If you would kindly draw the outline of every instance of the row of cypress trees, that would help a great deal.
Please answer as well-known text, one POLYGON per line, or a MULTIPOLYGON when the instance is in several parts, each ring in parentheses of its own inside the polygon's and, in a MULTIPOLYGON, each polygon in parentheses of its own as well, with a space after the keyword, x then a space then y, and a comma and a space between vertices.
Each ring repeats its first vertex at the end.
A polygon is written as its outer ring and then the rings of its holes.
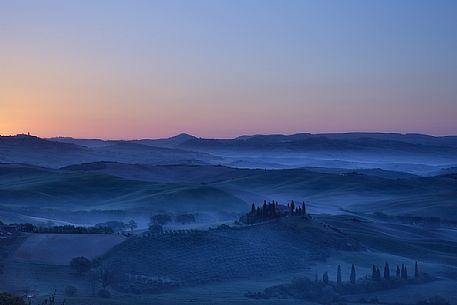
MULTIPOLYGON (((349 276, 349 281, 351 284, 355 284, 356 282, 356 272, 354 264, 352 264, 351 269, 350 278, 349 276)), ((337 284, 340 285, 342 284, 342 280, 341 267, 342 266, 338 265, 337 270, 337 284)), ((328 272, 325 272, 323 275, 323 282, 326 284, 330 283, 329 282, 328 272)), ((317 274, 316 276, 316 282, 317 280, 317 274)))
MULTIPOLYGON (((396 271, 396 278, 403 280, 408 280, 408 274, 407 267, 402 263, 401 269, 397 264, 396 271)), ((382 281, 380 269, 375 265, 373 265, 372 270, 372 277, 371 277, 373 281, 382 281)), ((390 268, 388 263, 386 262, 384 269, 383 276, 384 280, 388 281, 392 279, 390 275, 390 268)), ((356 272, 354 264, 352 264, 351 269, 349 280, 350 284, 356 284, 356 272)), ((337 270, 336 283, 340 286, 342 283, 341 267, 342 266, 338 265, 337 270)), ((419 270, 417 260, 415 266, 414 278, 417 279, 421 277, 419 270)), ((322 279, 325 284, 328 284, 329 281, 328 272, 325 272, 322 279)), ((316 278, 317 281, 317 275, 316 278)))
MULTIPOLYGON (((407 268, 403 263, 400 270, 400 268, 398 264, 396 267, 396 273, 395 275, 397 279, 408 280, 408 272, 407 268)), ((380 281, 381 279, 381 275, 380 270, 376 265, 372 265, 372 280, 375 281, 380 281)), ((384 267, 384 271, 383 274, 384 280, 388 280, 387 281, 391 279, 390 270, 389 264, 386 262, 384 267)), ((420 274, 417 261, 416 260, 415 265, 414 278, 419 278, 420 274)))

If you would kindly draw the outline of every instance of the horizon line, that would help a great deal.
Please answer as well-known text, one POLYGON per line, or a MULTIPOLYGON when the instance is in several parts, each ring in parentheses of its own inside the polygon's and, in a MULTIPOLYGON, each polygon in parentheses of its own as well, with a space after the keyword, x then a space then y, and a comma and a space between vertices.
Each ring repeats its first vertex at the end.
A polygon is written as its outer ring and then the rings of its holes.
POLYGON ((179 136, 185 135, 201 139, 228 139, 226 140, 235 139, 241 137, 268 136, 290 136, 302 134, 314 135, 357 134, 382 134, 401 135, 405 136, 408 135, 415 135, 435 137, 457 137, 457 134, 436 134, 420 132, 410 132, 388 131, 342 131, 340 132, 304 132, 282 133, 264 133, 242 134, 232 137, 204 137, 185 132, 182 132, 163 137, 147 137, 117 138, 95 137, 79 137, 58 135, 56 136, 42 136, 28 132, 27 133, 5 134, 0 133, 0 137, 28 136, 32 136, 44 139, 69 138, 73 139, 86 140, 118 141, 152 140, 168 139, 179 136))

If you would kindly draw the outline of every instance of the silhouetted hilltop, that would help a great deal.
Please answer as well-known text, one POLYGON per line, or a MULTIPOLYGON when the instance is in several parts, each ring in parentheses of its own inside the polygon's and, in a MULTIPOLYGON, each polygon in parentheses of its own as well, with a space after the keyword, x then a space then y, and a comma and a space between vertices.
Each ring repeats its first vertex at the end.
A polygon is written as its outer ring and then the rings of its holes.
POLYGON ((185 142, 190 140, 197 139, 197 138, 189 134, 185 133, 182 133, 168 138, 154 139, 150 139, 130 140, 133 142, 147 145, 163 147, 175 147, 185 142))
POLYGON ((178 147, 201 150, 212 150, 269 151, 308 152, 317 151, 356 151, 363 152, 382 151, 391 153, 396 152, 433 153, 446 154, 455 153, 457 149, 457 137, 437 137, 422 135, 406 135, 400 134, 366 133, 330 134, 303 134, 285 135, 265 135, 243 136, 233 139, 212 139, 194 138, 181 143, 178 147))
POLYGON ((110 145, 111 141, 107 140, 95 139, 81 139, 69 137, 52 137, 54 138, 49 138, 48 140, 57 142, 66 143, 70 143, 82 146, 91 147, 98 147, 110 145))
POLYGON ((182 160, 190 161, 191 160, 211 160, 215 158, 207 153, 199 152, 194 152, 176 148, 158 147, 127 141, 78 140, 66 138, 61 142, 62 138, 54 138, 54 140, 43 139, 38 137, 25 135, 20 135, 16 136, 10 136, 0 137, 0 162, 7 163, 24 163, 56 168, 68 165, 87 162, 108 161, 124 162, 131 163, 135 162, 155 164, 158 163, 178 163, 182 160), (91 145, 85 146, 89 141, 91 145), (95 141, 98 145, 94 145, 95 141))

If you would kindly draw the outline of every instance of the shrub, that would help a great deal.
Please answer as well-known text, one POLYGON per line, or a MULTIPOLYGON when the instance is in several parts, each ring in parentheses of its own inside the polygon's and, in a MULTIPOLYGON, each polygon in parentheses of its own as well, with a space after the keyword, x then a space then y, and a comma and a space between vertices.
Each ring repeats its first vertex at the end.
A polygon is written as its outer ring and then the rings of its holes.
POLYGON ((66 296, 71 297, 75 296, 77 293, 77 288, 71 285, 67 285, 69 286, 66 286, 64 292, 66 296))
POLYGON ((450 304, 447 300, 440 296, 432 296, 430 298, 416 302, 417 305, 450 305, 450 304))
POLYGON ((26 305, 25 301, 21 298, 16 296, 9 293, 0 293, 0 305, 26 305))
POLYGON ((103 298, 109 298, 111 297, 111 293, 106 289, 100 289, 97 294, 98 297, 103 298))
POLYGON ((92 265, 90 260, 85 257, 80 256, 82 257, 77 257, 73 258, 70 262, 70 267, 76 271, 81 274, 89 271, 90 270, 92 265))
POLYGON ((149 232, 153 234, 159 234, 163 233, 163 227, 161 225, 155 224, 151 224, 149 227, 149 232))

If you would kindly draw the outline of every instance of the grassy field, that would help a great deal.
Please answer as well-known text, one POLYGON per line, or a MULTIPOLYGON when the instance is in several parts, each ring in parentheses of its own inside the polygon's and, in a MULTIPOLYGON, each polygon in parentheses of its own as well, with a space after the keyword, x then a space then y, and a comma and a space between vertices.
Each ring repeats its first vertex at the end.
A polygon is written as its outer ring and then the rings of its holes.
POLYGON ((348 296, 348 304, 355 304, 361 299, 370 299, 376 297, 382 302, 414 304, 416 300, 438 294, 445 296, 453 305, 457 300, 457 294, 453 288, 457 283, 457 260, 455 253, 457 238, 452 229, 383 222, 348 215, 344 216, 315 215, 311 221, 300 217, 289 217, 255 225, 179 234, 168 234, 151 237, 134 237, 126 239, 115 235, 74 235, 32 234, 6 259, 4 271, 0 276, 0 287, 10 291, 35 291, 40 299, 56 289, 59 299, 66 298, 69 305, 172 304, 214 304, 218 305, 241 304, 275 305, 284 304, 311 304, 302 300, 286 299, 250 299, 245 297, 246 292, 258 292, 272 286, 283 284, 305 276, 312 279, 317 274, 319 278, 327 271, 331 281, 335 281, 337 265, 341 265, 343 281, 348 281, 351 264, 356 264, 357 278, 370 277, 372 263, 382 267, 386 261, 393 267, 404 263, 412 276, 415 260, 419 261, 421 272, 425 272, 434 277, 433 281, 418 285, 406 285, 400 288, 348 296), (135 294, 130 292, 116 290, 114 286, 108 286, 113 298, 103 299, 93 296, 93 291, 101 288, 100 284, 93 285, 87 276, 78 275, 67 266, 68 262, 72 257, 80 255, 96 259, 101 265, 113 266, 118 270, 125 270, 134 275, 157 276, 180 284, 172 288, 154 293, 135 294), (79 293, 74 297, 66 297, 63 293, 67 285, 75 286, 79 293))
POLYGON ((11 258, 15 261, 52 265, 68 265, 71 259, 75 257, 82 256, 93 259, 107 252, 109 249, 125 240, 125 237, 121 235, 101 234, 30 234, 17 250, 13 253, 11 258))

